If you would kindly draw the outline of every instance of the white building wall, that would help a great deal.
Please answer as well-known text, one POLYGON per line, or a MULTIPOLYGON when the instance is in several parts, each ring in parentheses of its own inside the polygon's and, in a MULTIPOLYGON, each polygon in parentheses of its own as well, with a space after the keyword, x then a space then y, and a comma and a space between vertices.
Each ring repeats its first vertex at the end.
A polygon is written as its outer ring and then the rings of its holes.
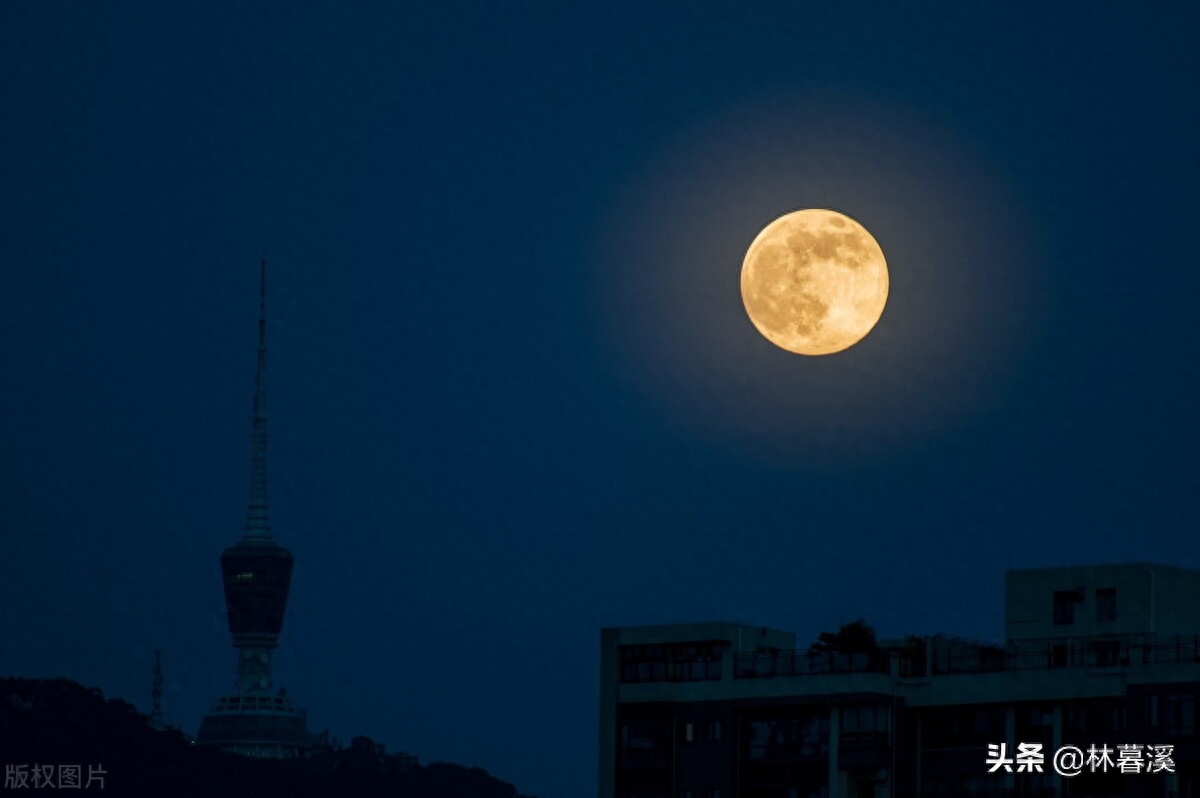
POLYGON ((1167 566, 1143 564, 1129 564, 1011 571, 1006 575, 1005 615, 1007 642, 1035 639, 1100 636, 1197 634, 1200 630, 1200 574, 1167 566), (1078 601, 1074 602, 1072 623, 1055 623, 1055 593, 1078 590, 1078 601), (1108 622, 1099 617, 1098 590, 1116 589, 1116 619, 1108 622))

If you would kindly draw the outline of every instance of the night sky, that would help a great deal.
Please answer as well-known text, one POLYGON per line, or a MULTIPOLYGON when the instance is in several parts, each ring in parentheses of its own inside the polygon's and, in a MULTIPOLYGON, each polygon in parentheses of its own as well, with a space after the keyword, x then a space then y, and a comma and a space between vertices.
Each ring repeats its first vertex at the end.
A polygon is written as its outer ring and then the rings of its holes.
POLYGON ((242 534, 248 488, 259 258, 267 257, 271 516, 274 535, 297 559, 276 674, 318 730, 485 769, 542 798, 595 794, 600 627, 723 619, 796 631, 802 642, 861 616, 886 637, 939 631, 1000 640, 1006 568, 1140 560, 1199 567, 1197 257, 1200 25, 1164 5, 1146 13, 1128 4, 734 4, 66 3, 26 1, 0 5, 0 674, 73 678, 148 709, 153 649, 165 649, 165 719, 193 734, 213 699, 233 689, 234 654, 226 626, 217 557, 242 534), (743 311, 738 278, 746 246, 772 218, 801 207, 838 208, 866 225, 888 256, 892 291, 878 327, 840 355, 809 359, 776 349, 758 334, 743 311))

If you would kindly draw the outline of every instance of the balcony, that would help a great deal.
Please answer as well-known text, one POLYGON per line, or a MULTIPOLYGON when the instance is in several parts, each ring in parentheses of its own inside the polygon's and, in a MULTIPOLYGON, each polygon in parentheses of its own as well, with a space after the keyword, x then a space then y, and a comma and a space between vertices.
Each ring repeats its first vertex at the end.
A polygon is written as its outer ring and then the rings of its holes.
MULTIPOLYGON (((1024 640, 1008 649, 984 645, 935 648, 930 658, 930 675, 937 676, 1030 670, 1076 668, 1080 669, 1133 668, 1167 664, 1200 664, 1200 635, 1165 639, 1141 635, 1024 640)), ((898 676, 921 679, 926 671, 923 655, 906 650, 893 650, 848 655, 828 652, 815 653, 807 650, 744 652, 733 656, 734 678, 745 679, 863 673, 890 673, 890 656, 897 659, 898 676)), ((622 680, 686 680, 719 677, 719 663, 714 661, 701 667, 696 662, 683 669, 662 663, 652 678, 632 678, 629 674, 622 680)))
MULTIPOLYGON (((1068 788, 1023 786, 1014 788, 962 789, 957 788, 941 790, 927 788, 919 792, 908 792, 900 793, 900 798, 1080 798, 1084 793, 1068 788)), ((1124 798, 1124 792, 1116 795, 1087 793, 1088 798, 1124 798)), ((1178 793, 1165 793, 1165 798, 1179 798, 1178 793)), ((1155 798, 1162 793, 1155 793, 1144 798, 1155 798)))
POLYGON ((881 652, 846 654, 824 652, 819 653, 803 650, 738 653, 734 657, 734 677, 741 679, 860 673, 890 673, 888 655, 881 652))
POLYGON ((933 675, 1026 670, 1071 668, 1091 669, 1140 667, 1162 664, 1200 663, 1200 636, 1178 637, 1164 640, 1142 635, 1042 639, 1023 641, 1006 651, 994 648, 935 651, 932 661, 933 675))
POLYGON ((707 681, 713 681, 722 679, 722 660, 728 644, 723 642, 703 642, 662 645, 642 645, 622 646, 620 652, 620 681, 624 683, 707 681))

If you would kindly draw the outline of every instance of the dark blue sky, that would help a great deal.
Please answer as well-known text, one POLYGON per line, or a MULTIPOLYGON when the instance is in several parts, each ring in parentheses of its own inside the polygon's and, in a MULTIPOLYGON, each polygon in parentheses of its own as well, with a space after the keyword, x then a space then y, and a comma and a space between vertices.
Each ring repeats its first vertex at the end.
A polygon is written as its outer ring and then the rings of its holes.
POLYGON ((861 616, 886 636, 941 631, 992 639, 1002 636, 1002 574, 1009 567, 1153 559, 1197 568, 1197 393, 1198 27, 1191 15, 1115 4, 816 4, 352 4, 5 2, 0 15, 0 671, 74 678, 147 707, 153 648, 166 649, 166 718, 193 733, 211 701, 233 686, 217 559, 241 534, 247 496, 258 257, 270 259, 268 396, 273 530, 298 563, 277 668, 314 728, 369 736, 422 757, 480 766, 544 798, 595 792, 599 627, 724 618, 815 634, 861 616), (891 266, 892 293, 878 328, 844 354, 810 360, 773 349, 744 317, 737 282, 745 246, 776 215, 811 205, 847 211, 877 237, 891 266))

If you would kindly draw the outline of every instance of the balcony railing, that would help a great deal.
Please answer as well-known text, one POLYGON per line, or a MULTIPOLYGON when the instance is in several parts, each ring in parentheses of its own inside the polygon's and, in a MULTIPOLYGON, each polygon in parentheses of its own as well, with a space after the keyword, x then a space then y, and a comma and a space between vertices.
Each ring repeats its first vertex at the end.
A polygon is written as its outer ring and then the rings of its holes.
POLYGON ((1007 651, 992 649, 935 651, 932 660, 933 674, 978 673, 1001 671, 1075 668, 1099 669, 1139 667, 1158 664, 1200 663, 1200 636, 1180 637, 1164 640, 1144 636, 1118 637, 1100 637, 1060 638, 1020 641, 1007 651))
POLYGON ((620 650, 620 681, 627 683, 675 681, 698 681, 721 680, 723 657, 729 645, 726 641, 701 641, 667 644, 637 645, 622 646, 620 650))
POLYGON ((705 681, 718 680, 722 679, 722 664, 720 658, 695 658, 683 660, 664 660, 621 663, 620 680, 625 683, 705 681))
POLYGON ((768 678, 773 677, 860 673, 889 673, 889 661, 887 655, 881 652, 846 654, 826 652, 818 653, 799 650, 795 651, 755 652, 735 654, 734 669, 735 678, 768 678))
MULTIPOLYGON (((900 798, 1080 798, 1085 795, 1089 798, 1125 798, 1125 792, 1109 793, 1085 792, 1070 787, 1062 788, 1024 785, 1016 788, 1001 788, 967 789, 951 788, 942 790, 926 788, 919 792, 907 791, 899 793, 900 798)), ((1181 798, 1180 793, 1174 791, 1164 792, 1151 791, 1146 794, 1144 798, 1181 798)))
MULTIPOLYGON (((1123 798, 1130 793, 1120 792, 1084 792, 1077 787, 1073 789, 1069 787, 1062 788, 1048 787, 1023 786, 1015 788, 965 789, 953 789, 938 791, 932 791, 925 789, 920 792, 909 791, 899 793, 900 798, 1084 798, 1123 798)), ((1162 792, 1150 789, 1145 793, 1136 793, 1144 798, 1184 798, 1183 793, 1174 790, 1162 792)))
MULTIPOLYGON (((936 648, 929 660, 933 675, 972 674, 993 672, 1076 668, 1083 669, 1119 669, 1152 665, 1200 663, 1200 635, 1167 639, 1139 635, 1042 639, 1018 641, 1007 650, 994 646, 936 648)), ((852 654, 795 650, 738 653, 734 655, 734 678, 743 679, 862 673, 890 673, 890 659, 895 658, 899 677, 914 677, 926 674, 924 655, 910 650, 897 650, 852 654)))

